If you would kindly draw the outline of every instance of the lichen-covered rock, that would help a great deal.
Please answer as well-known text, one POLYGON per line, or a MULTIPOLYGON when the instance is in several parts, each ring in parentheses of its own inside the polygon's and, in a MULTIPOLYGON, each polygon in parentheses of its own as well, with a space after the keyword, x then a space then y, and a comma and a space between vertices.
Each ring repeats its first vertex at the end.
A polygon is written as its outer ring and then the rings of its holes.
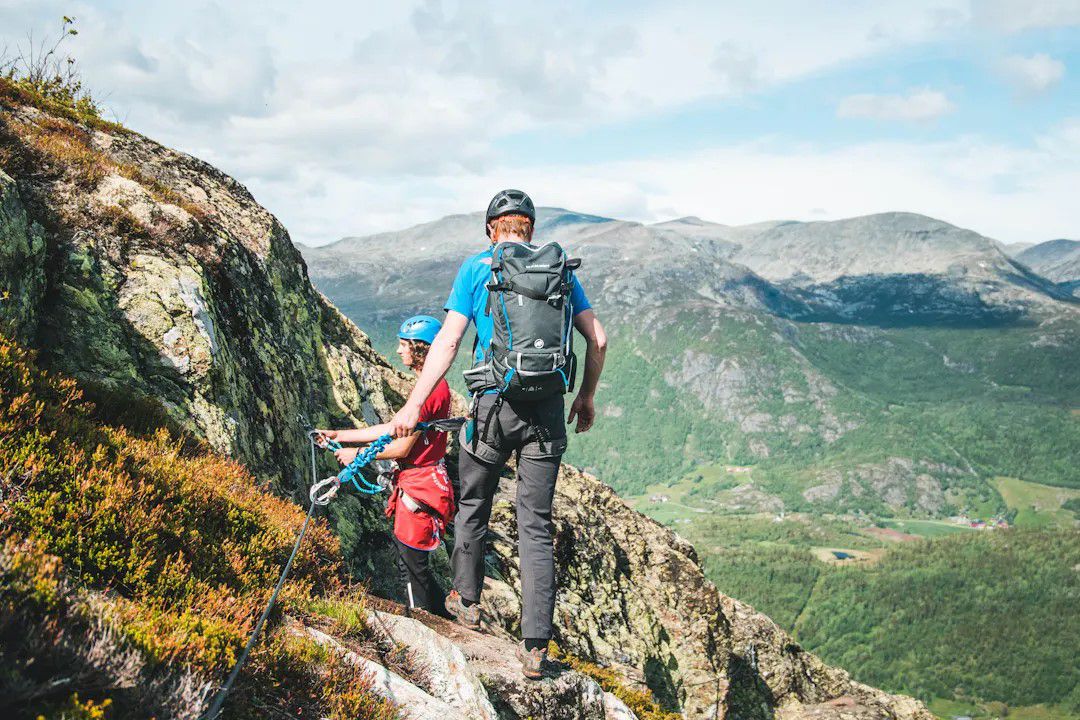
POLYGON ((35 335, 38 309, 45 289, 45 245, 42 228, 29 219, 14 180, 0 169, 0 329, 24 342, 35 335))
POLYGON ((167 416, 289 491, 306 482, 306 442, 296 415, 301 412, 314 422, 361 423, 386 413, 399 396, 405 379, 373 351, 366 336, 345 319, 310 285, 304 264, 285 230, 239 183, 204 163, 134 133, 84 128, 29 107, 0 107, 1 141, 15 176, 2 179, 0 267, 6 291, 18 273, 21 325, 38 315, 37 342, 53 366, 122 396, 137 396, 160 403, 167 416), (86 178, 55 152, 60 142, 96 159, 99 177, 86 178), (44 294, 27 268, 39 267, 45 248, 53 261, 44 294), (18 194, 32 197, 30 216, 18 204, 18 194), (46 169, 29 178, 16 171, 30 166, 46 169))
POLYGON ((603 698, 606 720, 638 720, 637 715, 617 697, 609 692, 605 692, 603 698))
POLYGON ((349 662, 362 668, 370 674, 372 681, 372 690, 407 710, 409 720, 446 720, 450 718, 460 717, 458 710, 450 704, 434 696, 418 686, 374 661, 348 649, 333 637, 313 628, 304 628, 309 636, 319 643, 339 653, 349 662))
POLYGON ((413 619, 384 612, 373 611, 371 625, 387 634, 394 644, 407 646, 424 668, 426 683, 431 693, 450 705, 463 716, 477 720, 497 720, 497 715, 481 679, 471 666, 463 650, 454 642, 413 619))
POLYGON ((412 720, 463 718, 471 720, 525 720, 533 717, 548 720, 636 720, 636 716, 618 699, 603 691, 596 681, 567 667, 551 664, 545 671, 545 677, 537 681, 525 679, 516 660, 514 641, 465 629, 424 613, 414 618, 377 610, 369 613, 370 627, 396 647, 403 648, 420 669, 420 677, 409 681, 371 660, 350 651, 332 637, 312 628, 304 630, 319 642, 345 654, 348 659, 372 672, 375 691, 399 703, 412 720))

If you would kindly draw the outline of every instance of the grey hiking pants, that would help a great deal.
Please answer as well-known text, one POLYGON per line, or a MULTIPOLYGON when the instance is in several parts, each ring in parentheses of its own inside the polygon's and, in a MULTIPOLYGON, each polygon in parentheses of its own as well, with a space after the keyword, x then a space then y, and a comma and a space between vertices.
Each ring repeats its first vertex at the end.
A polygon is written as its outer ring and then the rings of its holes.
POLYGON ((566 430, 563 420, 563 397, 559 396, 536 402, 504 400, 496 414, 491 413, 496 395, 480 396, 474 410, 476 439, 474 444, 466 426, 460 436, 459 470, 460 492, 456 517, 453 558, 454 586, 465 600, 479 601, 483 585, 485 541, 494 497, 501 473, 511 455, 518 452, 516 507, 522 600, 521 634, 523 638, 550 639, 556 589, 553 550, 552 503, 561 457, 566 447, 566 430))

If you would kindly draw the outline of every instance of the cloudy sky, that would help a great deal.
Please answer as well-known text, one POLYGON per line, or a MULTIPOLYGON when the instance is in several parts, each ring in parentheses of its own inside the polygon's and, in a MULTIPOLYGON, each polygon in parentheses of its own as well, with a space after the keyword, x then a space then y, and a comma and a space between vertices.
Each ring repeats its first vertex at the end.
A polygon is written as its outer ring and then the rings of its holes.
POLYGON ((296 241, 313 245, 483 208, 495 190, 509 185, 527 190, 539 203, 649 223, 689 214, 731 225, 784 218, 816 221, 896 209, 926 213, 1010 243, 1080 235, 1080 0, 770 0, 688 3, 641 0, 527 3, 220 0, 216 2, 0 0, 0 49, 26 46, 26 33, 48 34, 65 14, 76 16, 79 33, 68 46, 109 115, 166 144, 204 158, 238 178, 287 225, 296 241))

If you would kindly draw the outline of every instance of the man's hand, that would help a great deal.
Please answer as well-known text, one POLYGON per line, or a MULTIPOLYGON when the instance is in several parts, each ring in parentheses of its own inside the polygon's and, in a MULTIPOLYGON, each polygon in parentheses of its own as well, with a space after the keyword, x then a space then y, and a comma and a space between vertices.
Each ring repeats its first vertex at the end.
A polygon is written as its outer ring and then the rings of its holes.
POLYGON ((317 446, 324 449, 327 447, 327 440, 332 440, 336 439, 337 431, 333 430, 316 429, 315 432, 314 441, 317 446))
POLYGON ((577 423, 575 429, 576 434, 588 431, 593 424, 595 416, 595 409, 592 397, 578 394, 572 404, 568 415, 567 424, 572 423, 577 417, 577 423))
POLYGON ((396 413, 390 424, 392 429, 392 434, 397 438, 405 438, 412 434, 419 421, 419 407, 415 407, 408 402, 403 408, 396 413))
POLYGON ((355 459, 359 452, 359 448, 343 448, 335 451, 334 455, 342 466, 346 466, 355 459))

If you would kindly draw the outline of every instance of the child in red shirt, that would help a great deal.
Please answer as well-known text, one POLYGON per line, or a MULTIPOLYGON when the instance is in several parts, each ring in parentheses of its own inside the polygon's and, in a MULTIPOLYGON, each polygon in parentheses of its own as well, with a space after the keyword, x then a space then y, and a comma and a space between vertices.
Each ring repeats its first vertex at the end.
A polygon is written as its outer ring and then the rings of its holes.
MULTIPOLYGON (((455 510, 454 498, 444 461, 447 444, 447 433, 430 430, 395 440, 375 457, 379 460, 396 460, 399 466, 387 505, 386 514, 393 519, 393 535, 399 558, 399 570, 409 608, 419 607, 435 614, 445 614, 444 604, 445 596, 434 575, 429 554, 438 547, 455 510)), ((419 374, 430 345, 441 326, 439 321, 429 316, 416 316, 405 321, 399 331, 397 353, 405 366, 419 374)), ((442 379, 421 408, 419 422, 449 418, 451 402, 448 384, 442 379)), ((341 443, 368 444, 392 429, 387 423, 360 429, 324 430, 319 432, 341 443)), ((335 455, 342 465, 348 465, 363 447, 349 447, 336 451, 335 455)))

